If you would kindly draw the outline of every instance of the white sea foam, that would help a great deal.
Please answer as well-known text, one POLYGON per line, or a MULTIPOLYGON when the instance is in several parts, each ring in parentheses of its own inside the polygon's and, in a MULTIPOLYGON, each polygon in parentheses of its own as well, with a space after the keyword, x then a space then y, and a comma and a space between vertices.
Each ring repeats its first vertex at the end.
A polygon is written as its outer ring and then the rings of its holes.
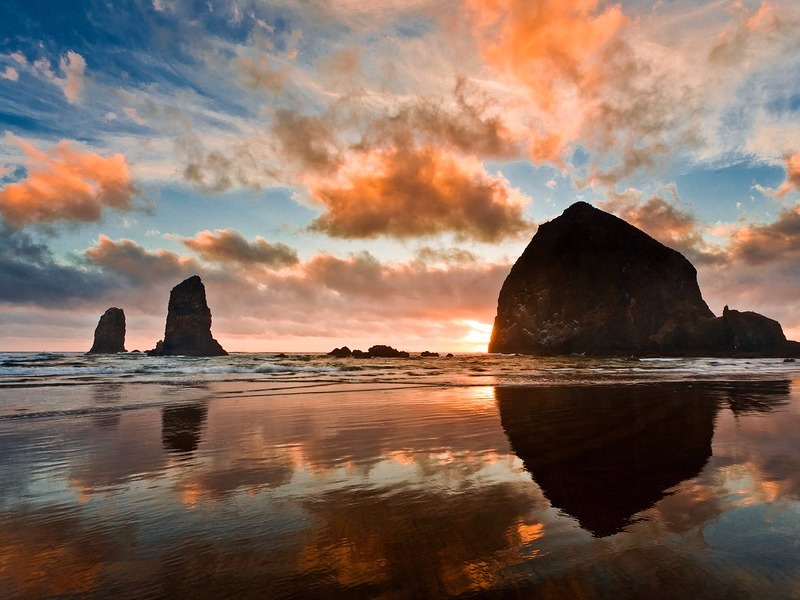
POLYGON ((595 359, 579 357, 544 358, 479 354, 456 356, 452 358, 364 359, 335 359, 323 354, 234 354, 223 357, 150 357, 140 354, 94 355, 79 353, 61 354, 42 352, 38 353, 0 353, 0 416, 43 415, 69 411, 93 411, 100 402, 103 409, 123 410, 129 406, 140 407, 187 397, 180 387, 209 391, 214 383, 254 382, 258 383, 281 382, 310 384, 316 386, 351 384, 425 385, 470 387, 481 386, 521 386, 586 385, 672 381, 755 379, 794 380, 800 378, 800 363, 785 363, 780 359, 739 359, 693 358, 628 360, 624 359, 595 359))

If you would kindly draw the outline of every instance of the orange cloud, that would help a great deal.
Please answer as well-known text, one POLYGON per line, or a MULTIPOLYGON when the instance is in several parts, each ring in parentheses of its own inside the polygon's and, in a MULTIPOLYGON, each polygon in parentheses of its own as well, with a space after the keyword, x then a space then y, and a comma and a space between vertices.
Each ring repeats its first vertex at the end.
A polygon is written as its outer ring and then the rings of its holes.
POLYGON ((523 217, 524 196, 510 187, 504 178, 491 176, 476 159, 458 156, 432 146, 413 148, 401 146, 355 156, 339 173, 335 179, 309 179, 308 187, 313 199, 325 206, 326 212, 312 223, 311 229, 344 238, 367 238, 386 235, 400 239, 449 232, 455 233, 458 237, 493 242, 530 231, 533 225, 523 217))
POLYGON ((230 229, 218 230, 212 232, 207 230, 197 233, 195 237, 182 240, 183 244, 196 252, 204 259, 219 263, 260 264, 271 267, 280 267, 293 265, 299 261, 297 253, 294 249, 280 242, 270 244, 262 236, 257 236, 254 242, 249 242, 235 230, 230 229))
POLYGON ((786 158, 786 181, 773 193, 780 198, 785 197, 788 193, 794 190, 800 191, 800 150, 798 152, 786 158))
POLYGON ((738 229, 732 236, 731 251, 732 255, 750 265, 758 265, 775 261, 796 261, 800 252, 800 204, 780 212, 776 221, 766 225, 749 225, 738 229))
POLYGON ((121 275, 129 281, 135 284, 151 285, 160 282, 173 280, 177 283, 181 279, 195 273, 199 266, 193 259, 181 257, 174 253, 164 250, 149 252, 135 242, 124 238, 116 241, 101 233, 95 245, 83 252, 87 259, 92 263, 116 275, 121 275))
POLYGON ((566 145, 577 135, 582 109, 582 99, 596 95, 596 88, 602 80, 600 73, 610 61, 606 51, 629 20, 617 4, 602 8, 600 0, 542 0, 535 2, 524 0, 464 0, 473 17, 473 32, 487 61, 507 76, 522 82, 530 91, 534 101, 547 117, 558 117, 559 129, 548 127, 534 135, 530 150, 534 159, 560 161, 566 145), (565 119, 565 108, 570 117, 565 119))
POLYGON ((536 98, 545 108, 551 108, 559 102, 558 83, 568 83, 581 87, 588 71, 599 58, 599 54, 617 35, 628 20, 617 4, 600 10, 600 0, 542 0, 535 2, 524 0, 465 0, 473 14, 478 38, 482 43, 484 54, 489 61, 522 81, 533 90, 536 98))
POLYGON ((753 51, 753 46, 760 41, 764 41, 784 30, 791 38, 798 23, 793 22, 770 2, 762 2, 756 12, 751 12, 749 8, 738 2, 731 7, 738 15, 737 22, 724 29, 717 37, 714 44, 709 53, 710 62, 734 65, 753 51))
POLYGON ((643 201, 643 195, 639 190, 629 189, 622 193, 609 192, 607 201, 600 203, 601 208, 612 212, 628 222, 641 229, 662 243, 687 255, 693 263, 712 262, 717 256, 709 251, 708 244, 703 240, 701 228, 693 214, 682 206, 674 190, 670 190, 674 196, 674 203, 655 195, 643 201))
POLYGON ((778 320, 791 338, 791 331, 797 331, 800 310, 800 210, 799 204, 780 212, 774 221, 764 224, 736 224, 731 228, 729 244, 714 253, 713 260, 698 264, 699 277, 704 296, 712 308, 718 310, 725 304, 741 310, 753 310, 778 320))
POLYGON ((125 157, 120 153, 106 158, 92 152, 80 152, 65 141, 46 152, 40 151, 23 139, 8 135, 24 152, 26 157, 27 177, 19 182, 9 184, 0 189, 0 212, 7 222, 15 226, 21 226, 33 222, 80 221, 87 222, 100 220, 104 208, 109 207, 129 211, 135 190, 125 157))

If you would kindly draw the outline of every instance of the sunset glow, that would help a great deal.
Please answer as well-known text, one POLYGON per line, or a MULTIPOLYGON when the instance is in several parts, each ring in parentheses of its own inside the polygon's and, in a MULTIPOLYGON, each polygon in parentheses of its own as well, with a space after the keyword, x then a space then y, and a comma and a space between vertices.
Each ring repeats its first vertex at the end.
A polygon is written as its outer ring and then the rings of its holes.
POLYGON ((787 333, 800 331, 800 86, 797 78, 800 7, 792 0, 651 3, 586 0, 436 0, 352 2, 142 0, 112 4, 90 0, 62 15, 43 14, 28 2, 11 0, 0 7, 0 233, 0 350, 87 350, 97 318, 111 305, 126 310, 128 348, 150 349, 162 335, 169 289, 188 276, 199 274, 206 285, 216 338, 231 351, 318 351, 383 343, 412 351, 485 351, 503 279, 538 227, 578 199, 610 210, 687 256, 695 264, 705 299, 718 315, 725 303, 781 321, 787 333))

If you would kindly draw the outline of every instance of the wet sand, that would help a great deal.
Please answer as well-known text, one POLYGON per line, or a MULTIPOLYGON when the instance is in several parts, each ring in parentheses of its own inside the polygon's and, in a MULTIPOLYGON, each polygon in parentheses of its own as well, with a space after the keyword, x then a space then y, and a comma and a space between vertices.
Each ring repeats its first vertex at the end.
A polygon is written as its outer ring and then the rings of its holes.
POLYGON ((778 379, 765 381, 643 383, 634 385, 492 386, 449 387, 360 384, 311 385, 301 382, 221 382, 189 387, 171 386, 170 402, 136 408, 108 397, 109 411, 0 420, 0 597, 13 598, 64 596, 139 598, 176 597, 342 598, 495 597, 796 598, 800 582, 800 381, 778 379))

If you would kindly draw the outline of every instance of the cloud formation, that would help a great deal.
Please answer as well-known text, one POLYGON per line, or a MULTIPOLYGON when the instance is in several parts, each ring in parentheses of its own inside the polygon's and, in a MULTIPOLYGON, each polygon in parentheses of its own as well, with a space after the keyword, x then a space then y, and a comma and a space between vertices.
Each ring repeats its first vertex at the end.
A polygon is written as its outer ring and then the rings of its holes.
POLYGON ((301 171, 309 171, 323 173, 330 173, 342 164, 340 144, 335 131, 331 125, 331 119, 324 119, 320 117, 303 115, 289 109, 280 109, 275 111, 273 118, 272 131, 277 142, 277 152, 283 157, 293 164, 301 171))
MULTIPOLYGON (((153 286, 165 285, 195 274, 225 287, 228 292, 223 300, 230 314, 250 314, 271 313, 277 309, 284 318, 303 323, 311 312, 327 314, 333 327, 356 314, 390 316, 399 318, 418 317, 429 319, 485 319, 496 306, 496 293, 511 266, 473 261, 454 250, 436 252, 429 263, 420 257, 411 261, 382 262, 365 250, 342 258, 329 253, 315 254, 306 261, 281 264, 255 272, 202 265, 195 260, 166 250, 149 250, 129 239, 114 240, 101 234, 94 245, 84 251, 87 263, 126 283, 126 295, 131 287, 140 288, 150 294, 153 286), (440 256, 452 255, 457 259, 448 263, 440 260, 440 256)), ((249 244, 238 232, 223 229, 223 235, 201 232, 186 241, 201 242, 206 253, 212 245, 216 253, 226 258, 264 251, 259 243, 249 244), (235 240, 233 247, 220 250, 220 240, 235 240), (244 250, 237 246, 243 241, 248 247, 244 250)), ((293 255, 294 249, 285 246, 282 251, 293 255)))
POLYGON ((600 0, 543 0, 533 3, 522 0, 464 0, 472 13, 476 35, 487 59, 505 72, 524 82, 532 91, 537 102, 547 110, 554 109, 561 97, 561 85, 565 83, 580 88, 590 84, 593 77, 592 70, 608 45, 613 41, 628 21, 619 5, 601 6, 600 0))
POLYGON ((790 338, 800 339, 800 285, 800 204, 780 212, 774 221, 764 224, 736 224, 721 260, 716 263, 700 267, 701 285, 709 304, 716 304, 718 310, 724 304, 744 310, 754 310, 779 321, 790 338))
POLYGON ((798 152, 786 158, 786 180, 774 193, 777 197, 782 198, 792 191, 800 191, 800 150, 798 152))
POLYGON ((596 97, 596 89, 602 80, 602 75, 610 63, 609 49, 629 21, 618 5, 601 6, 600 0, 544 0, 537 2, 522 0, 464 0, 472 18, 474 35, 486 60, 504 75, 523 84, 542 113, 539 131, 532 130, 531 154, 535 160, 561 163, 566 147, 577 135, 586 99, 596 97))
MULTIPOLYGON (((264 266, 260 268, 230 268, 231 261, 208 265, 166 250, 149 250, 129 239, 114 240, 102 234, 93 246, 84 251, 85 263, 103 280, 115 284, 104 294, 102 303, 129 306, 139 315, 152 315, 155 319, 152 332, 140 345, 154 343, 159 333, 165 300, 170 288, 190 275, 199 274, 206 284, 214 317, 215 336, 233 348, 244 344, 256 349, 290 343, 318 349, 345 339, 353 345, 361 340, 372 343, 387 342, 398 344, 413 338, 420 345, 431 339, 463 340, 471 326, 464 323, 489 323, 494 315, 497 293, 511 265, 480 262, 455 250, 431 252, 429 261, 419 256, 408 261, 382 262, 366 251, 342 257, 323 252, 291 265, 264 266)), ((200 231, 193 240, 211 240, 200 231)), ((232 237, 242 237, 236 232, 230 231, 232 237)), ((215 245, 219 237, 211 233, 215 245)))
POLYGON ((248 242, 239 232, 229 229, 218 229, 213 232, 207 230, 197 233, 195 237, 182 240, 183 244, 196 252, 204 259, 218 263, 260 264, 268 267, 277 268, 294 265, 299 262, 297 251, 283 243, 278 242, 271 244, 262 237, 257 235, 253 242, 248 242))
POLYGON ((84 81, 86 62, 82 56, 74 51, 70 50, 60 59, 59 64, 61 70, 64 74, 64 78, 56 78, 55 81, 63 91, 66 98, 70 104, 79 104, 84 87, 84 81))
POLYGON ((774 41, 784 33, 793 34, 791 30, 799 24, 789 15, 783 14, 782 10, 768 1, 762 1, 758 9, 754 13, 743 4, 738 2, 732 5, 737 19, 718 34, 709 52, 709 59, 712 63, 728 66, 734 65, 748 58, 756 51, 754 47, 765 42, 774 41))
POLYGON ((100 298, 113 288, 113 283, 104 275, 77 265, 57 261, 47 246, 34 240, 27 232, 13 229, 0 223, 0 302, 17 304, 34 305, 52 308, 68 306, 79 300, 88 300, 100 298))
POLYGON ((18 73, 17 69, 11 66, 6 66, 5 70, 0 74, 0 78, 12 81, 17 81, 19 77, 19 73, 18 73))
POLYGON ((264 89, 271 92, 278 92, 282 90, 288 78, 288 70, 285 68, 274 68, 264 55, 255 58, 247 56, 238 57, 234 62, 235 67, 239 70, 242 84, 246 88, 252 90, 264 89))
POLYGON ((768 224, 754 224, 741 226, 732 235, 730 250, 732 257, 742 261, 751 267, 777 261, 785 262, 800 259, 800 203, 790 208, 785 209, 780 212, 776 220, 768 224))
POLYGON ((25 155, 26 178, 0 188, 0 214, 12 226, 22 226, 32 223, 50 223, 60 221, 87 222, 101 220, 104 207, 130 211, 136 189, 131 179, 127 161, 121 153, 106 157, 90 152, 83 152, 73 147, 69 142, 63 141, 47 151, 40 151, 27 141, 9 134, 8 138, 22 149, 25 155))
POLYGON ((672 197, 671 202, 655 194, 644 200, 644 195, 640 190, 629 189, 621 193, 610 192, 606 201, 599 203, 600 207, 615 214, 629 223, 641 229, 665 245, 684 253, 692 262, 699 263, 714 260, 715 256, 703 238, 703 228, 689 209, 683 206, 674 188, 668 190, 672 197))
POLYGON ((364 134, 358 144, 359 148, 371 148, 411 144, 434 145, 481 158, 515 158, 521 155, 520 131, 513 130, 503 117, 501 104, 463 77, 457 77, 453 89, 443 96, 430 95, 426 97, 419 96, 388 106, 383 113, 374 113, 362 118, 366 121, 364 134))
POLYGON ((311 229, 344 238, 370 238, 384 235, 400 239, 449 232, 462 239, 473 239, 484 242, 494 242, 529 232, 533 226, 523 215, 524 197, 510 186, 504 178, 491 176, 476 159, 456 155, 432 146, 417 148, 395 147, 353 157, 350 163, 333 178, 309 180, 308 187, 312 198, 325 207, 326 212, 312 222, 311 229))
POLYGON ((126 239, 114 240, 101 233, 93 246, 84 251, 84 255, 91 265, 99 267, 107 273, 123 277, 128 286, 141 286, 148 289, 152 286, 171 281, 177 283, 196 272, 201 270, 196 261, 165 250, 149 251, 133 241, 126 239))

